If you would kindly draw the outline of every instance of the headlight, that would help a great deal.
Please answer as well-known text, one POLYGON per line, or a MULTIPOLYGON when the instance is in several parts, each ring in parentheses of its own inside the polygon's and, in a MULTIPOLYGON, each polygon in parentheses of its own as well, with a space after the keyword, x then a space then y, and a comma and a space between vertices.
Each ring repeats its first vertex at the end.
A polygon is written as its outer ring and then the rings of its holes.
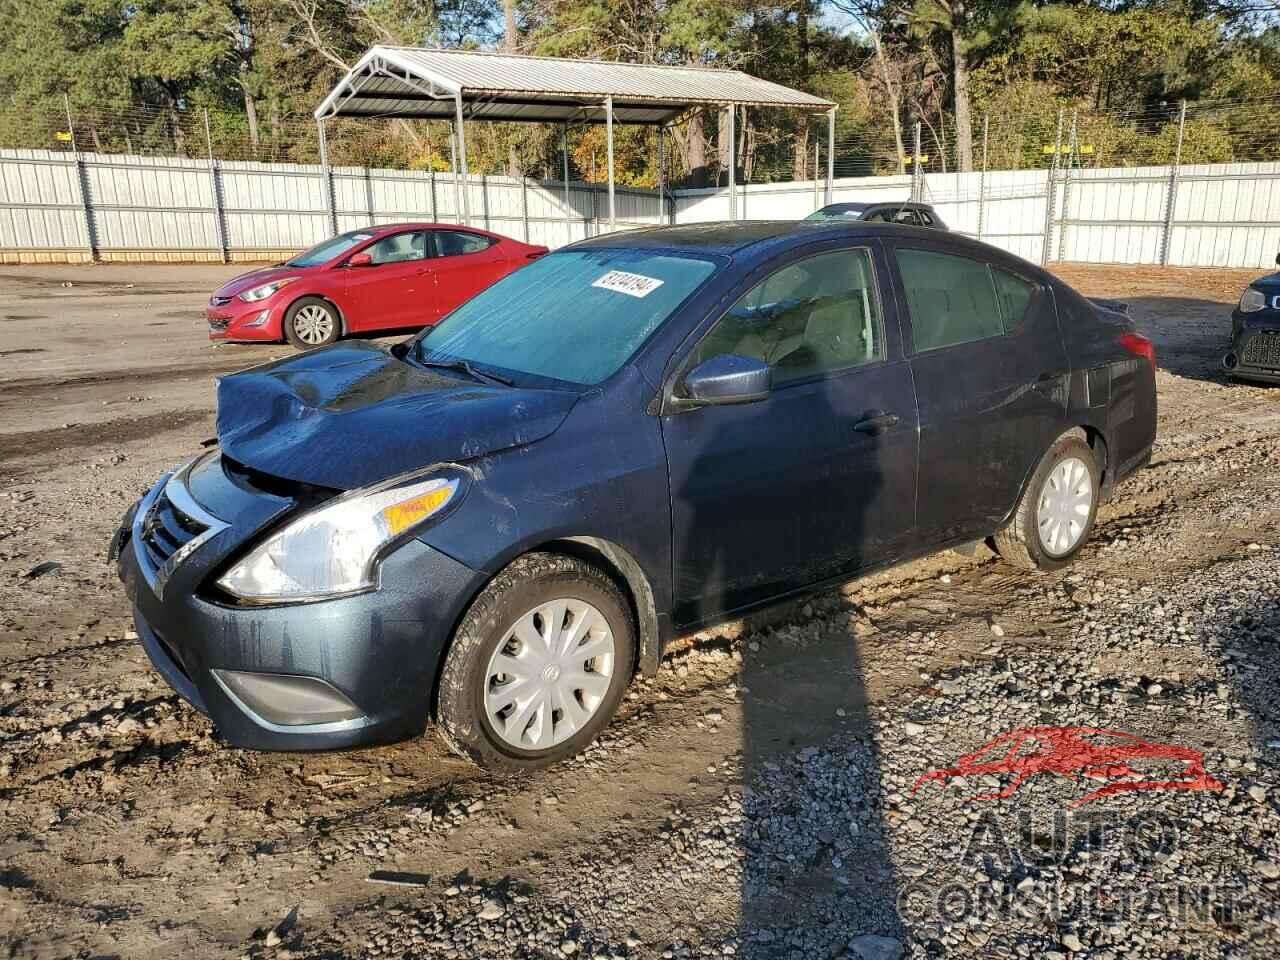
POLYGON ((257 546, 218 581, 220 587, 240 599, 255 601, 292 601, 330 597, 372 587, 376 582, 376 563, 383 548, 413 527, 441 511, 458 496, 461 480, 457 475, 437 476, 405 484, 401 479, 350 493, 304 514, 257 546))
POLYGON ((247 302, 257 302, 268 298, 283 287, 299 279, 298 277, 288 277, 255 287, 239 294, 241 300, 247 302))
POLYGON ((1265 309, 1267 305, 1266 296, 1260 291, 1253 288, 1248 288, 1241 297, 1239 303, 1239 307, 1240 311, 1246 313, 1259 311, 1265 309))

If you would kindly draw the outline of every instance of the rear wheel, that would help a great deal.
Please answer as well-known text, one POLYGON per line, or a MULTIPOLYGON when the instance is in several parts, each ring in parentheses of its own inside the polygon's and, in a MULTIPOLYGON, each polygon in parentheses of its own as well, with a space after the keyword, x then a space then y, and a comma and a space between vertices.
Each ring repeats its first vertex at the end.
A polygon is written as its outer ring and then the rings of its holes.
POLYGON ((335 308, 325 300, 317 297, 303 297, 291 305, 285 313, 283 326, 286 340, 297 349, 308 350, 336 342, 341 332, 340 319, 335 308))
POLYGON ((439 732, 453 750, 485 767, 526 769, 548 765, 580 752, 610 721, 629 683, 635 651, 634 628, 629 606, 617 587, 601 570, 575 558, 551 554, 531 554, 514 561, 484 589, 463 618, 449 650, 441 676, 437 714, 439 732))
POLYGON ((1002 558, 1013 565, 1029 570, 1056 570, 1069 563, 1088 540, 1093 528, 1099 499, 1099 472, 1093 452, 1082 438, 1073 433, 1058 439, 1042 459, 1022 496, 1008 526, 994 536, 994 545, 1002 558))

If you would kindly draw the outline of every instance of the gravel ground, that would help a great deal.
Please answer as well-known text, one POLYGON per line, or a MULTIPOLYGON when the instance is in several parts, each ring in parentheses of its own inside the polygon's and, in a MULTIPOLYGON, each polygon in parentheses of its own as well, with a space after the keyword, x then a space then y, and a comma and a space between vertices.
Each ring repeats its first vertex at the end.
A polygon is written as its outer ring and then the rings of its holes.
POLYGON ((230 749, 148 669, 102 549, 123 508, 160 472, 212 434, 212 376, 284 353, 284 347, 211 348, 201 339, 199 303, 228 270, 192 266, 0 269, 0 938, 12 957, 645 957, 893 958, 898 957, 1274 957, 1280 950, 1280 676, 1275 655, 1280 616, 1280 392, 1224 382, 1215 363, 1226 342, 1229 306, 1250 273, 1062 266, 1061 273, 1087 293, 1125 298, 1160 354, 1161 432, 1151 467, 1125 484, 1101 512, 1095 541, 1071 570, 1040 577, 1011 570, 990 555, 941 554, 677 643, 656 678, 637 683, 607 736, 576 760, 529 777, 493 778, 450 756, 431 738, 377 750, 327 755, 262 755, 230 749), (1187 758, 1203 754, 1202 789, 1136 790, 1085 799, 1121 777, 1096 760, 1013 782, 1013 769, 925 780, 1009 730, 1099 727, 1182 749, 1131 764, 1145 780, 1186 780, 1187 758))

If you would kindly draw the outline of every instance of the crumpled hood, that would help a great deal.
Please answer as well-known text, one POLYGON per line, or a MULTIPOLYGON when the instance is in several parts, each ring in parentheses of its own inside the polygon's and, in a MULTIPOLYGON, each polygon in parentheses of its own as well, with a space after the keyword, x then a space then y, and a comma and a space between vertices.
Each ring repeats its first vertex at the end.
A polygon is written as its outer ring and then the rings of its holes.
POLYGON ((275 266, 256 269, 237 276, 228 281, 216 290, 212 296, 219 297, 233 297, 244 291, 280 278, 291 276, 301 276, 308 272, 310 268, 296 268, 280 266, 275 266))
POLYGON ((374 344, 352 340, 223 377, 218 382, 217 433, 223 452, 232 459, 269 475, 331 488, 351 489, 432 464, 467 460, 547 437, 561 424, 577 397, 569 392, 474 384, 405 363, 374 344))

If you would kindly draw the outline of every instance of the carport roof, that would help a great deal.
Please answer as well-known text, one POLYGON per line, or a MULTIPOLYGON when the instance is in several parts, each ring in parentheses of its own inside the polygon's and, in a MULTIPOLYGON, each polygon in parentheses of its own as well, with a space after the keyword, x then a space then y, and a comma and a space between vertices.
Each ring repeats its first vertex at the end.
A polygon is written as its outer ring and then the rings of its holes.
POLYGON ((318 119, 342 116, 454 119, 456 99, 461 98, 467 120, 604 123, 604 99, 612 96, 614 121, 631 124, 668 124, 693 107, 708 105, 766 106, 821 111, 834 107, 830 101, 737 71, 708 68, 621 63, 419 48, 376 46, 367 51, 315 111, 318 119))

